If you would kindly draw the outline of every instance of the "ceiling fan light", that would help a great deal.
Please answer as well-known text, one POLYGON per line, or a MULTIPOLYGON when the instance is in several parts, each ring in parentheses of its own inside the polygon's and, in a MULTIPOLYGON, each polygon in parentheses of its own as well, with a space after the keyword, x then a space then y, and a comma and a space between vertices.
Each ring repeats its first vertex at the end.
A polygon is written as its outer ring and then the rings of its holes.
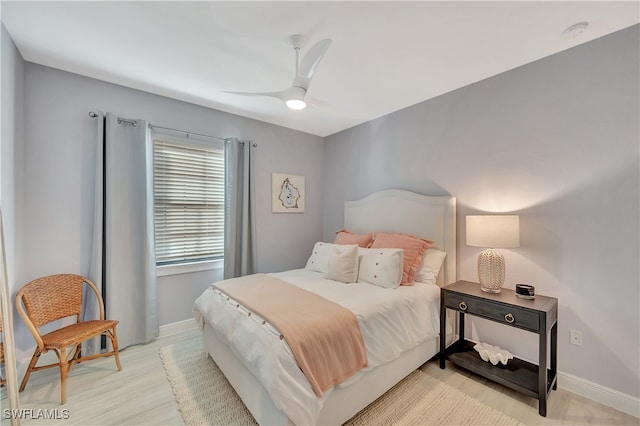
POLYGON ((304 101, 304 97, 307 91, 301 87, 293 86, 286 91, 285 96, 285 103, 290 109, 299 110, 306 108, 306 102, 304 101))
POLYGON ((304 109, 306 107, 306 103, 304 100, 300 99, 288 99, 286 102, 287 107, 291 109, 298 110, 304 109))

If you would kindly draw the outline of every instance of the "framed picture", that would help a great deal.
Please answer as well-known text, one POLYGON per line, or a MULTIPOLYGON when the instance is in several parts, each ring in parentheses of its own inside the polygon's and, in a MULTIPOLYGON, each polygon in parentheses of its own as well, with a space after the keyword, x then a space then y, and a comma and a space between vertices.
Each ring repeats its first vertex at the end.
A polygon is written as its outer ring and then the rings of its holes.
POLYGON ((272 173, 272 212, 281 213, 303 213, 305 208, 305 177, 295 175, 279 173, 272 173))

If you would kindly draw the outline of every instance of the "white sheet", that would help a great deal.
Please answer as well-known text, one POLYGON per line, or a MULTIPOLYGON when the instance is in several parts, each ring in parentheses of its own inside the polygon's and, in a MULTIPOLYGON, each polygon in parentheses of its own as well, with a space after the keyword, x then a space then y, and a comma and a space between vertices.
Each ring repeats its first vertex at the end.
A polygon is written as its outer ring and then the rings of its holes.
MULTIPOLYGON (((345 284, 325 279, 322 273, 299 269, 271 275, 324 297, 354 312, 359 322, 367 350, 369 370, 397 358, 403 352, 437 335, 439 328, 439 307, 440 289, 435 285, 419 283, 413 286, 402 286, 396 289, 387 289, 364 283, 345 284)), ((315 424, 325 399, 330 395, 331 389, 320 400, 314 393, 308 381, 298 367, 285 340, 279 338, 280 334, 271 326, 255 315, 248 316, 248 311, 210 287, 195 301, 194 314, 201 328, 208 323, 220 339, 228 343, 234 353, 243 363, 263 384, 277 408, 281 410, 296 424, 315 424)), ((358 378, 357 374, 339 386, 345 386, 358 378)))

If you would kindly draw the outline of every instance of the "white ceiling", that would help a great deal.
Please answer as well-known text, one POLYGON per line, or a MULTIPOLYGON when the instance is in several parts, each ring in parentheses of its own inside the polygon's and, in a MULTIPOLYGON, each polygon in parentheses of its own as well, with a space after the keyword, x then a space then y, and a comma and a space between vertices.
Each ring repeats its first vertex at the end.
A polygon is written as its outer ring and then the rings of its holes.
POLYGON ((322 136, 326 136, 640 22, 638 2, 587 1, 549 2, 418 1, 408 2, 241 2, 151 2, 17 2, 2 0, 0 14, 3 22, 25 60, 322 136), (333 38, 333 43, 319 66, 308 93, 313 105, 302 111, 289 110, 279 99, 237 96, 220 91, 274 91, 288 88, 293 80, 295 55, 287 41, 290 34, 303 34, 308 38, 307 47, 324 38, 333 38), (590 22, 587 30, 575 38, 562 35, 565 28, 582 21, 590 22))

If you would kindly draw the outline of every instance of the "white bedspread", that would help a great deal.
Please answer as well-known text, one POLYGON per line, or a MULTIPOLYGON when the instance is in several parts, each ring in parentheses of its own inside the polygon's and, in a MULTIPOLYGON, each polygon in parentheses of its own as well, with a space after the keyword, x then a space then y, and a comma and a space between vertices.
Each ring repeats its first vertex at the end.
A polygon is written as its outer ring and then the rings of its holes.
MULTIPOLYGON (((436 285, 416 283, 412 286, 404 286, 391 290, 364 283, 345 284, 325 279, 322 273, 299 269, 271 275, 328 299, 354 312, 360 325, 367 351, 369 370, 397 358, 402 353, 437 335, 439 331, 439 311, 440 289, 436 285)), ((254 314, 249 316, 248 311, 210 287, 195 301, 194 314, 201 329, 205 322, 211 326, 218 338, 228 343, 234 353, 261 382, 268 392, 276 407, 281 410, 296 424, 315 424, 324 401, 332 391, 327 391, 323 398, 317 398, 307 379, 298 367, 286 342, 273 327, 254 314)), ((357 379, 360 373, 340 385, 345 386, 357 379)))

